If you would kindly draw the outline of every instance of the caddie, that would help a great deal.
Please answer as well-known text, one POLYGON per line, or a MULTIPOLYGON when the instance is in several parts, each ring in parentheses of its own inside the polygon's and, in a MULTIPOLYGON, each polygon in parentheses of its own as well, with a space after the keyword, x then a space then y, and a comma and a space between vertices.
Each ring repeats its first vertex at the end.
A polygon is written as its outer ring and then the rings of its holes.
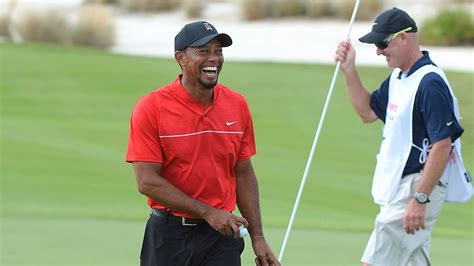
POLYGON ((444 200, 463 201, 470 199, 472 192, 470 178, 462 163, 459 138, 464 131, 459 122, 460 116, 457 100, 444 73, 431 59, 428 52, 420 49, 417 35, 418 29, 415 21, 402 9, 393 8, 383 12, 376 18, 371 31, 359 39, 362 43, 375 44, 377 54, 385 57, 388 67, 393 68, 392 72, 374 92, 369 92, 361 81, 355 65, 356 52, 350 41, 343 41, 338 44, 334 60, 341 62, 341 68, 353 107, 364 122, 368 123, 380 120, 384 123, 382 141, 373 178, 372 193, 375 203, 380 204, 380 211, 375 220, 375 227, 371 235, 361 260, 364 265, 431 265, 429 253, 432 229, 440 213, 444 200))

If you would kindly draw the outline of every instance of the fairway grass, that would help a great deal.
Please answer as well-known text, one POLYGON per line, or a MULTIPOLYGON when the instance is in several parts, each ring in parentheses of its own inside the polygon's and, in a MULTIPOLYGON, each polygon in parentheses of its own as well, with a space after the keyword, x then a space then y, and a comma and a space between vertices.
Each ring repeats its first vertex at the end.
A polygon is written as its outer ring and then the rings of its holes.
MULTIPOLYGON (((139 221, 96 220, 78 219, 43 219, 7 218, 2 221, 2 256, 1 265, 72 265, 76 266, 83 265, 138 265, 140 248, 145 220, 139 221)), ((292 232, 291 241, 287 247, 284 259, 285 265, 360 265, 359 261, 369 235, 368 231, 357 233, 314 229, 310 230, 296 229, 292 232)), ((474 262, 472 250, 474 240, 443 237, 434 237, 432 247, 432 258, 435 265, 441 266, 470 265, 474 262)), ((267 239, 274 248, 277 254, 285 232, 280 228, 266 228, 267 239)), ((242 257, 242 265, 254 265, 254 256, 250 240, 246 238, 246 248, 242 257)))
MULTIPOLYGON (((0 265, 137 265, 143 231, 149 210, 144 197, 137 192, 133 170, 124 161, 131 110, 139 97, 174 79, 180 70, 174 60, 116 55, 95 50, 45 45, 16 45, 0 43, 1 140, 0 147, 1 202, 0 265)), ((381 122, 364 125, 352 110, 341 77, 336 86, 295 221, 284 259, 285 265, 357 265, 373 225, 377 209, 370 196, 371 179, 381 136, 381 122)), ((282 242, 327 92, 334 66, 303 64, 248 63, 226 62, 219 81, 245 95, 253 114, 258 152, 252 159, 259 180, 262 215, 266 236, 277 256, 282 242)), ((435 265, 474 265, 474 205, 472 200, 465 204, 446 204, 433 232, 432 257, 435 265)), ((474 170, 473 157, 474 144, 473 73, 447 72, 448 77, 459 100, 465 132, 462 138, 464 159, 468 169, 474 170)), ((359 71, 368 87, 375 89, 389 73, 388 69, 363 67, 359 71)), ((243 258, 244 265, 253 265, 251 243, 246 238, 247 246, 243 258)))

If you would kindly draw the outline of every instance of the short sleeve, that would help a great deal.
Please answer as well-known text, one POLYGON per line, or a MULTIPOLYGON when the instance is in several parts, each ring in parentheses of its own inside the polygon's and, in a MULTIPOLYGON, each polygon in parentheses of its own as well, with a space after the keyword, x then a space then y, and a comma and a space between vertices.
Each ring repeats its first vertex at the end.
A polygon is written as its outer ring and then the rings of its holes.
POLYGON ((150 162, 162 162, 162 152, 158 128, 159 122, 158 107, 153 97, 153 94, 148 94, 139 100, 133 110, 130 121, 130 129, 126 159, 127 162, 141 161, 150 162))
POLYGON ((245 100, 243 100, 242 107, 242 111, 245 118, 246 124, 245 130, 242 138, 238 158, 239 161, 248 159, 256 153, 256 148, 254 132, 253 123, 251 113, 249 108, 245 100))
POLYGON ((389 83, 390 77, 388 77, 382 84, 379 89, 376 90, 372 93, 370 101, 370 106, 379 119, 381 119, 385 123, 386 111, 388 103, 389 89, 389 83))
POLYGON ((459 137, 460 137, 464 130, 456 119, 453 106, 453 100, 446 83, 442 80, 440 76, 434 73, 432 73, 425 76, 420 84, 420 95, 419 108, 422 114, 422 116, 425 122, 427 132, 431 143, 435 143, 440 140, 450 137, 453 142, 459 137))

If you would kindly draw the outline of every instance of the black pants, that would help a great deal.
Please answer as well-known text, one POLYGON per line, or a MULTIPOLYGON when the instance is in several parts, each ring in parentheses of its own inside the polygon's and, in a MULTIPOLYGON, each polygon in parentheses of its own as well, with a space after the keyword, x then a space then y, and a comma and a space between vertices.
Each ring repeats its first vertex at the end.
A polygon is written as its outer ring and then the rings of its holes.
POLYGON ((244 240, 222 235, 205 222, 192 226, 185 226, 180 223, 161 217, 151 214, 146 226, 140 258, 140 265, 145 266, 241 266, 241 261, 240 256, 244 249, 244 240))

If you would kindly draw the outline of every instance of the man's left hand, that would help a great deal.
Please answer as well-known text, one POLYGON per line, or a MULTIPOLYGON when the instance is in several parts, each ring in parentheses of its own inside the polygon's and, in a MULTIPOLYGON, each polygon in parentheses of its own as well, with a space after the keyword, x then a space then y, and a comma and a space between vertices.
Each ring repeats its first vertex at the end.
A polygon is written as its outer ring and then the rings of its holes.
POLYGON ((405 230, 407 234, 415 234, 415 232, 421 229, 424 229, 425 225, 424 224, 425 220, 426 208, 426 204, 421 204, 417 202, 413 197, 408 203, 407 207, 406 207, 404 216, 403 221, 403 225, 405 230))
POLYGON ((264 237, 265 236, 257 236, 252 238, 252 245, 255 253, 257 257, 256 257, 255 261, 257 266, 281 266, 280 262, 277 259, 268 245, 264 237))

